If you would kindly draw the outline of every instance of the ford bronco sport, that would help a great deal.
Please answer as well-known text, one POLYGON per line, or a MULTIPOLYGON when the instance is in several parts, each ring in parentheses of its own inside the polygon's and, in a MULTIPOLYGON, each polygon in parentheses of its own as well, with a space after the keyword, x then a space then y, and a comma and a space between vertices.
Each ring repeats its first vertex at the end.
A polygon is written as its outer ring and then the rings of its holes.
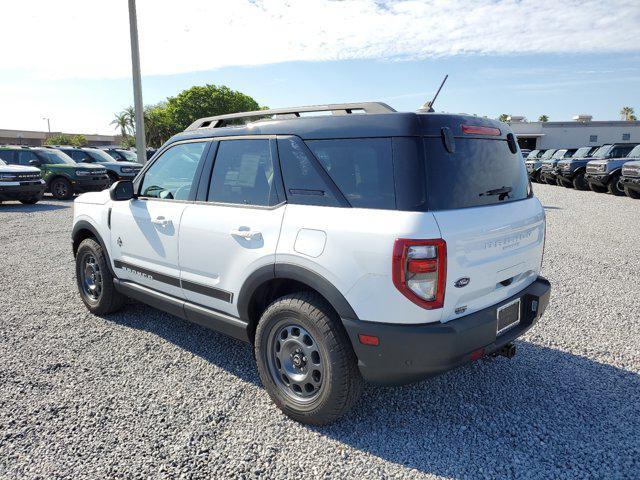
POLYGON ((142 165, 136 162, 117 160, 102 149, 84 147, 84 148, 69 146, 55 147, 68 155, 76 162, 82 164, 93 164, 105 168, 109 179, 109 186, 117 180, 128 179, 133 179, 141 169, 142 165))
POLYGON ((260 378, 274 402, 289 416, 304 423, 325 424, 339 417, 357 401, 363 380, 388 385, 417 381, 491 354, 514 355, 513 342, 539 320, 549 301, 550 283, 540 275, 545 235, 545 213, 539 201, 533 195, 515 138, 507 124, 471 116, 428 113, 399 113, 381 102, 291 108, 225 115, 199 120, 168 141, 133 181, 118 181, 107 191, 82 195, 75 201, 72 240, 79 294, 90 312, 104 316, 121 308, 126 296, 253 344, 260 378))
POLYGON ((78 164, 59 150, 41 147, 10 146, 2 146, 0 150, 0 156, 6 163, 27 166, 33 166, 39 168, 42 172, 42 176, 46 183, 46 191, 50 191, 54 198, 66 200, 72 198, 75 193, 79 193, 103 190, 109 186, 109 180, 105 169, 92 165, 78 164))
POLYGON ((586 168, 585 179, 588 183, 591 190, 599 193, 603 193, 607 191, 612 194, 619 196, 625 195, 621 179, 621 171, 622 167, 626 162, 640 158, 640 148, 636 148, 638 144, 624 143, 600 147, 595 153, 591 161, 588 162, 586 168))
POLYGON ((41 199, 45 188, 45 183, 42 179, 40 170, 34 167, 26 167, 14 165, 7 165, 0 157, 0 201, 17 200, 24 204, 35 204, 41 199))

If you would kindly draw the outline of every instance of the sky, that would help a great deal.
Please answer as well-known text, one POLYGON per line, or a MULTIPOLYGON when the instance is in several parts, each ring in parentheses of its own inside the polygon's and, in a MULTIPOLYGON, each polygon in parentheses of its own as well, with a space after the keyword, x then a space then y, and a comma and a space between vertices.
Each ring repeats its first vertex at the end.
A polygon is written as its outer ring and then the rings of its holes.
MULTIPOLYGON (((532 121, 544 113, 552 120, 568 120, 577 113, 587 113, 599 120, 617 119, 622 106, 632 106, 640 113, 640 0, 589 1, 513 0, 199 0, 137 0, 144 104, 154 104, 193 85, 222 84, 252 96, 262 105, 273 107, 359 101, 384 101, 400 111, 414 111, 433 95, 445 73, 450 77, 435 106, 438 111, 461 112, 496 117, 502 113, 523 115, 532 121)), ((127 0, 65 0, 57 1, 3 1, 0 42, 0 129, 46 130, 46 118, 50 118, 52 131, 116 134, 110 123, 116 113, 133 103, 127 0)))

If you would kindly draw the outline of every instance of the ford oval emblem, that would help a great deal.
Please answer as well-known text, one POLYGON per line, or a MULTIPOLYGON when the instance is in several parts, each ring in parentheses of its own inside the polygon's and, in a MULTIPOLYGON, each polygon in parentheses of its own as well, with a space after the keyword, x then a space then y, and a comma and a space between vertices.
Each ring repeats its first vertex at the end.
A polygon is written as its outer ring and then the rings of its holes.
POLYGON ((455 281, 454 286, 457 288, 462 288, 466 286, 470 283, 470 278, 468 277, 462 277, 455 281))

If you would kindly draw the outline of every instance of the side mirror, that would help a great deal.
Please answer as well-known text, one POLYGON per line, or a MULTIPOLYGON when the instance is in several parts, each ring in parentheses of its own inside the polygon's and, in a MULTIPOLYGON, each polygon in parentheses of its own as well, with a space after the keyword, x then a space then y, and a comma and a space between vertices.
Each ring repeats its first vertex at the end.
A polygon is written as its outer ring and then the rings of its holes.
POLYGON ((41 162, 39 160, 35 160, 36 159, 28 161, 29 165, 36 167, 40 167, 41 166, 41 162))
POLYGON ((134 187, 132 181, 128 180, 120 180, 122 181, 117 181, 110 187, 109 191, 111 200, 116 201, 124 201, 132 199, 135 197, 134 191, 134 187))

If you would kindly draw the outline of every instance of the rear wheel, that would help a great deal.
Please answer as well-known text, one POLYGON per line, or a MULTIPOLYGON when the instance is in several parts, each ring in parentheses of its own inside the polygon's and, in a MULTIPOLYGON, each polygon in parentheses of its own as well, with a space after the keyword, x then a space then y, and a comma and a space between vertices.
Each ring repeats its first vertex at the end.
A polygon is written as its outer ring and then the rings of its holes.
POLYGON ((124 305, 126 297, 116 290, 113 283, 113 277, 109 268, 107 257, 99 243, 94 238, 87 238, 80 243, 76 256, 76 278, 78 287, 82 300, 91 313, 98 315, 104 315, 112 313, 118 310, 124 305))
POLYGON ((582 172, 578 172, 580 173, 576 173, 572 181, 573 187, 578 190, 585 190, 589 189, 589 185, 585 178, 584 177, 584 173, 582 172))
POLYGON ((629 197, 633 199, 640 199, 640 191, 636 190, 634 190, 626 186, 625 185, 624 190, 625 194, 629 197))
POLYGON ((606 187, 602 187, 593 183, 589 182, 589 188, 593 191, 599 193, 604 193, 608 190, 607 189, 606 187))
POLYGON ((70 182, 65 178, 56 178, 51 182, 50 186, 50 190, 54 198, 62 200, 67 200, 73 197, 73 190, 70 182))
POLYGON ((274 403, 287 415, 297 421, 308 424, 323 425, 334 421, 350 409, 359 398, 362 388, 362 379, 358 369, 355 355, 337 316, 321 297, 311 292, 300 292, 282 297, 271 304, 263 314, 258 324, 255 341, 255 354, 261 380, 274 403))
POLYGON ((39 197, 34 197, 20 200, 21 203, 24 204, 30 205, 35 204, 40 200, 41 200, 41 196, 37 196, 39 197))
POLYGON ((614 195, 619 196, 625 196, 624 186, 621 182, 621 177, 620 172, 612 176, 609 181, 607 188, 608 192, 614 195))

